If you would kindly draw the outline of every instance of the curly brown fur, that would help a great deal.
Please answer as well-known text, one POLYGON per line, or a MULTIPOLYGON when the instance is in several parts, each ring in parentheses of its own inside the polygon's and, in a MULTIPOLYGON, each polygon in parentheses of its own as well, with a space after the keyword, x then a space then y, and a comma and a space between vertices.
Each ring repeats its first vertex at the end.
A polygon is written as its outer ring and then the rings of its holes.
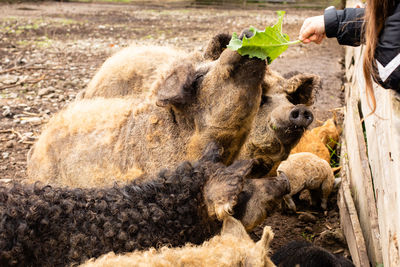
POLYGON ((254 171, 254 176, 276 176, 276 169, 281 161, 287 158, 292 148, 298 143, 304 132, 313 119, 313 113, 306 107, 312 104, 314 96, 314 92, 320 86, 320 77, 310 74, 298 74, 288 79, 283 78, 279 73, 267 68, 264 78, 261 104, 254 121, 249 135, 239 154, 240 159, 252 158, 257 159, 259 163, 258 167, 254 171))
MULTIPOLYGON (((111 185, 115 180, 125 182, 127 177, 134 178, 144 173, 154 173, 161 167, 170 167, 185 160, 196 160, 200 158, 205 147, 210 141, 215 141, 224 148, 222 158, 224 164, 231 164, 237 156, 250 130, 261 99, 261 84, 263 80, 266 64, 263 60, 241 56, 237 52, 225 49, 216 61, 204 60, 200 62, 190 57, 180 60, 173 60, 166 69, 161 67, 160 73, 155 65, 157 79, 151 84, 150 96, 144 100, 139 98, 125 96, 127 86, 123 78, 128 78, 132 73, 128 71, 127 77, 120 77, 116 75, 107 76, 110 88, 98 86, 99 90, 93 98, 81 100, 71 104, 53 117, 46 126, 38 140, 29 153, 27 162, 30 181, 40 180, 44 182, 62 185, 88 187, 100 185, 111 185), (122 87, 120 91, 114 86, 120 80, 122 87), (114 98, 100 98, 99 95, 114 98)), ((133 95, 149 83, 130 81, 136 85, 131 88, 133 95)), ((122 61, 122 69, 126 62, 122 61)))
POLYGON ((136 266, 162 266, 166 267, 181 266, 206 267, 210 266, 227 267, 252 266, 253 267, 271 267, 275 266, 269 258, 269 244, 273 236, 270 226, 265 226, 261 240, 256 243, 251 239, 240 222, 231 217, 227 217, 224 221, 223 227, 220 234, 205 242, 200 246, 194 246, 189 244, 181 248, 174 248, 164 247, 158 250, 152 249, 143 252, 139 251, 120 255, 116 255, 113 253, 109 253, 97 259, 92 259, 81 266, 84 267, 110 267, 117 266, 121 267, 136 266))
POLYGON ((307 189, 315 193, 313 200, 316 202, 321 200, 321 206, 323 209, 327 209, 328 198, 333 189, 335 177, 329 163, 312 153, 308 152, 302 152, 300 153, 292 154, 278 166, 278 173, 282 172, 286 174, 289 180, 291 189, 289 194, 284 197, 284 199, 291 210, 296 211, 296 206, 291 197, 305 189, 307 189), (318 195, 319 199, 316 199, 318 195))
MULTIPOLYGON (((221 225, 215 218, 223 219, 231 214, 247 179, 243 179, 251 170, 254 161, 238 161, 227 168, 221 161, 222 151, 215 145, 211 144, 201 159, 196 163, 183 162, 175 171, 162 170, 156 177, 136 180, 125 186, 117 186, 101 189, 81 189, 59 188, 39 185, 27 186, 16 184, 11 187, 0 186, 0 266, 60 266, 78 263, 92 257, 97 257, 109 251, 117 253, 166 245, 180 246, 188 242, 199 244, 211 237, 220 230, 221 225)), ((282 195, 288 192, 287 188, 282 195)), ((254 197, 260 197, 254 193, 254 197)), ((282 186, 289 182, 285 181, 282 186)))
POLYGON ((122 252, 168 244, 175 246, 182 245, 187 242, 200 243, 218 231, 218 222, 207 220, 205 206, 198 206, 203 202, 201 194, 204 179, 188 169, 189 173, 183 176, 174 175, 165 177, 161 174, 156 180, 140 185, 134 184, 121 188, 95 189, 71 189, 36 186, 32 189, 16 185, 11 189, 0 187, 0 193, 2 205, 1 212, 0 235, 0 266, 58 266, 81 262, 86 259, 99 256, 109 251, 122 252))
MULTIPOLYGON (((227 135, 220 125, 214 126, 218 131, 215 136, 226 147, 231 148, 225 152, 231 159, 235 158, 240 148, 239 158, 243 159, 254 158, 258 160, 258 167, 254 169, 253 177, 275 176, 277 167, 281 161, 287 158, 291 150, 297 143, 308 125, 312 120, 312 113, 303 105, 310 105, 313 101, 314 91, 320 86, 320 80, 318 76, 310 74, 293 73, 289 76, 283 77, 267 67, 262 85, 263 89, 261 103, 248 138, 246 139, 247 134, 241 133, 242 138, 235 138, 236 134, 227 135), (304 118, 299 121, 289 120, 293 111, 301 114, 304 118), (232 139, 239 141, 232 144, 232 139), (305 118, 304 113, 309 118, 305 118)), ((172 65, 176 62, 180 63, 181 74, 192 72, 191 65, 182 64, 185 60, 180 52, 171 48, 155 47, 130 47, 116 54, 106 61, 92 80, 87 90, 94 94, 86 94, 85 98, 92 98, 96 96, 109 97, 126 85, 128 80, 131 85, 130 92, 123 89, 124 95, 147 101, 159 93, 159 81, 155 81, 156 77, 162 75, 166 77, 172 74, 165 70, 168 65, 172 65)), ((199 69, 205 69, 227 54, 223 54, 230 39, 230 34, 222 33, 214 36, 210 41, 203 55, 204 61, 199 65, 199 69)), ((200 146, 205 136, 194 135, 188 147, 189 154, 200 146)), ((185 78, 193 75, 176 76, 175 82, 183 87, 187 87, 185 78)), ((149 139, 152 140, 169 136, 158 131, 158 135, 149 139)), ((247 71, 241 79, 247 81, 247 75, 251 72, 251 68, 246 67, 247 71)), ((250 37, 252 33, 246 30, 240 35, 250 37)), ((163 122, 164 120, 152 116, 152 120, 163 122)), ((176 162, 177 158, 169 157, 172 162, 176 162)), ((193 57, 190 61, 200 62, 198 57, 195 61, 193 57)), ((254 98, 248 100, 254 103, 254 98)), ((178 118, 182 115, 178 113, 176 117, 178 118)), ((151 110, 145 113, 152 114, 151 110)), ((144 168, 138 167, 141 172, 144 168)), ((161 98, 169 95, 161 95, 161 98)), ((178 155, 183 156, 180 152, 178 155)))

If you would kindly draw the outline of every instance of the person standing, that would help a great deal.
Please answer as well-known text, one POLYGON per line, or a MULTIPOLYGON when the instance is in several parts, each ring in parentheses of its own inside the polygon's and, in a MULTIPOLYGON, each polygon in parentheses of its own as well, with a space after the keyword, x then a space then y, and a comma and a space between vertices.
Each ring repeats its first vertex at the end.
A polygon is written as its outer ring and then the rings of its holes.
POLYGON ((386 89, 393 89, 400 93, 400 0, 367 0, 365 8, 346 8, 342 10, 338 10, 333 7, 328 7, 321 16, 309 17, 304 21, 299 34, 299 39, 306 44, 313 42, 319 44, 323 41, 325 37, 332 38, 336 38, 339 44, 343 45, 358 46, 365 43, 365 49, 363 61, 363 71, 366 83, 366 90, 373 112, 376 110, 376 102, 373 91, 372 84, 372 79, 386 89))

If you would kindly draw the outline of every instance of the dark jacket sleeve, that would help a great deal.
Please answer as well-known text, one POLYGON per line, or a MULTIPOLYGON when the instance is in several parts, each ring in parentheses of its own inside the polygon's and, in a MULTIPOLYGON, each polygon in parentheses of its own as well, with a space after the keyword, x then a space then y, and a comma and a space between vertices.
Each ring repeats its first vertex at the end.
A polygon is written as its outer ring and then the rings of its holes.
POLYGON ((336 37, 340 45, 358 46, 361 44, 362 36, 362 27, 364 15, 364 8, 347 8, 343 10, 337 10, 333 7, 330 7, 325 10, 324 15, 325 31, 328 38, 336 37))
MULTIPOLYGON (((376 75, 375 80, 377 82, 383 87, 389 89, 394 89, 400 93, 400 5, 398 0, 396 6, 394 9, 392 14, 386 19, 384 28, 380 34, 377 46, 375 50, 376 75)), ((324 15, 325 31, 328 38, 336 37, 340 45, 359 46, 363 41, 363 26, 364 8, 347 8, 343 10, 336 10, 333 6, 325 10, 324 15)))

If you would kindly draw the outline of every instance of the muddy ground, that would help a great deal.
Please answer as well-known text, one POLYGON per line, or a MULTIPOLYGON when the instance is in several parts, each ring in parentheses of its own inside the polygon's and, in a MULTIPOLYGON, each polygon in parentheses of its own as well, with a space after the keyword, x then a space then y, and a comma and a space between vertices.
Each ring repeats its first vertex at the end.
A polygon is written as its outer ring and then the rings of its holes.
MULTIPOLYGON (((4 181, 25 179, 26 163, 26 155, 48 118, 75 98, 76 94, 84 88, 102 62, 112 53, 123 47, 133 43, 143 45, 150 44, 171 45, 180 47, 188 51, 202 50, 210 37, 219 32, 238 32, 252 25, 260 29, 273 24, 276 20, 275 10, 281 9, 277 6, 266 10, 221 9, 157 6, 81 3, 49 3, 0 4, 0 179, 4 181)), ((319 74, 322 79, 322 88, 317 93, 313 110, 315 117, 312 127, 318 126, 323 121, 332 116, 332 111, 343 106, 342 80, 345 75, 342 68, 343 56, 343 48, 339 46, 335 40, 327 40, 321 45, 312 44, 292 46, 276 60, 270 66, 283 74, 295 71, 319 74)), ((290 240, 306 239, 324 247, 333 252, 348 256, 348 250, 340 230, 338 209, 336 203, 336 194, 332 194, 327 213, 299 204, 299 214, 274 213, 264 223, 273 226, 275 235, 271 248, 276 249, 290 240)), ((287 13, 284 20, 283 31, 289 34, 292 39, 296 39, 302 22, 306 17, 321 14, 323 10, 286 9, 287 13)), ((261 227, 251 234, 255 238, 260 235, 261 227)))

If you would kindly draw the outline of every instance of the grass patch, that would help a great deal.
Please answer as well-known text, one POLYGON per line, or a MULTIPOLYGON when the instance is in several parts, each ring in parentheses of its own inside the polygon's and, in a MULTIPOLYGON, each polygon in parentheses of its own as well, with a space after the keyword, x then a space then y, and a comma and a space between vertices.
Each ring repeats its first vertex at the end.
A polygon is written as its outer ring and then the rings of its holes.
POLYGON ((338 153, 339 150, 340 152, 341 144, 331 138, 330 138, 329 142, 330 144, 334 144, 332 147, 328 144, 326 145, 329 151, 330 155, 330 164, 331 168, 336 168, 340 166, 340 156, 338 153))
POLYGON ((46 36, 43 36, 39 38, 34 44, 39 47, 42 48, 46 48, 50 46, 51 46, 53 41, 46 36))
POLYGON ((42 36, 32 41, 25 40, 21 40, 16 42, 17 45, 20 46, 24 47, 32 45, 41 48, 46 48, 52 45, 53 41, 46 36, 42 36))
POLYGON ((303 238, 307 241, 311 243, 312 243, 315 237, 315 234, 311 234, 303 232, 302 235, 303 238))

